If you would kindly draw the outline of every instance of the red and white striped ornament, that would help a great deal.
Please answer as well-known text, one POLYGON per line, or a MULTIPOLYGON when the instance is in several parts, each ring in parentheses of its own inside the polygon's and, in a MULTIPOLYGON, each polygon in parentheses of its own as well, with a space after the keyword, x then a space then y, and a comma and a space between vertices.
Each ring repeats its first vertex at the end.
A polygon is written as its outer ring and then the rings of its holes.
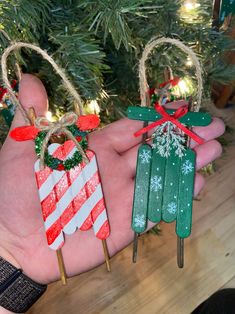
MULTIPOLYGON (((94 152, 86 149, 86 153, 89 163, 83 162, 74 168, 68 171, 59 171, 46 167, 42 170, 40 170, 38 159, 35 164, 35 170, 36 178, 42 210, 47 240, 49 247, 54 250, 60 249, 64 243, 64 237, 63 233, 71 235, 78 229, 85 231, 92 228, 97 238, 104 240, 109 236, 110 230, 98 168, 96 158, 94 152)), ((54 157, 64 160, 71 157, 76 150, 75 144, 69 140, 62 145, 58 144, 50 144, 47 151, 54 157)))

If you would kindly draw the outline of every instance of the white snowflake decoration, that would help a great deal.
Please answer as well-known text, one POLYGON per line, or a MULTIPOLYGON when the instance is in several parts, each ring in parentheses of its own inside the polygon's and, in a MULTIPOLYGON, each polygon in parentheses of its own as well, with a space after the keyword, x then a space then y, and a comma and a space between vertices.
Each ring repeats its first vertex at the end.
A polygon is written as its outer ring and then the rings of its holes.
POLYGON ((147 150, 143 150, 140 154, 139 156, 141 160, 141 163, 144 164, 149 163, 151 159, 151 152, 147 150))
POLYGON ((157 152, 163 157, 169 157, 172 149, 175 149, 175 154, 180 157, 183 157, 185 149, 186 139, 183 132, 177 127, 169 121, 168 121, 157 127, 155 132, 153 136, 155 138, 155 142, 153 145, 154 148, 157 148, 157 152))
POLYGON ((135 216, 134 219, 134 226, 138 228, 139 227, 141 228, 145 226, 145 216, 143 215, 139 215, 139 214, 135 216))
POLYGON ((167 207, 167 211, 171 214, 175 214, 177 210, 177 204, 174 202, 170 202, 172 203, 169 203, 167 207))
POLYGON ((154 176, 151 178, 150 189, 152 191, 157 192, 162 189, 162 177, 160 176, 156 176, 158 175, 154 176))
POLYGON ((194 170, 194 167, 192 162, 189 161, 191 160, 186 160, 183 164, 181 170, 182 168, 182 172, 185 176, 186 175, 190 173, 194 170))

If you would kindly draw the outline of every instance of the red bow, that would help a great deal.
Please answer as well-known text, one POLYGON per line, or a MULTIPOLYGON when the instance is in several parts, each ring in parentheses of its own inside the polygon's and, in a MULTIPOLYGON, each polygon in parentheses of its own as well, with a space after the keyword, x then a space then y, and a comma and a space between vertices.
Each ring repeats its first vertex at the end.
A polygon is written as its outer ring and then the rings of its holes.
POLYGON ((155 110, 162 115, 163 118, 159 120, 152 123, 146 127, 133 134, 137 137, 162 124, 168 121, 169 121, 175 125, 195 141, 200 144, 204 144, 204 140, 197 135, 186 127, 181 123, 180 123, 178 119, 179 119, 188 113, 188 108, 187 106, 183 106, 176 111, 173 115, 168 114, 164 108, 157 103, 155 106, 155 110))
POLYGON ((163 88, 168 85, 172 85, 170 86, 175 87, 177 84, 178 86, 178 84, 180 80, 180 78, 176 77, 159 85, 159 88, 163 88))
MULTIPOLYGON (((169 90, 172 87, 176 86, 176 84, 177 86, 180 80, 180 78, 176 78, 178 77, 174 78, 173 79, 160 84, 159 87, 159 89, 165 88, 164 87, 168 85, 169 85, 169 90)), ((148 92, 149 92, 149 96, 152 97, 153 94, 154 96, 155 91, 158 90, 158 89, 154 88, 150 88, 148 92)))
MULTIPOLYGON (((3 98, 6 93, 8 93, 8 90, 5 88, 1 86, 0 87, 0 100, 1 102, 3 98)), ((16 80, 13 80, 13 84, 12 82, 11 86, 13 90, 16 86, 17 82, 16 80)))

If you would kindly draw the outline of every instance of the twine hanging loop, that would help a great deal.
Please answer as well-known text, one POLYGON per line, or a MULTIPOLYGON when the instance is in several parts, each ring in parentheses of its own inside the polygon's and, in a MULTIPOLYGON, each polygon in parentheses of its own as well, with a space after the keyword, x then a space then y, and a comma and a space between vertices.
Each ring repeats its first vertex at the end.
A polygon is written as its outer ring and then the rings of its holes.
POLYGON ((49 62, 55 71, 61 78, 66 88, 74 98, 74 109, 76 113, 72 112, 66 113, 59 121, 53 122, 49 121, 44 117, 40 117, 35 120, 35 126, 41 131, 46 131, 47 135, 43 141, 40 156, 40 168, 43 169, 45 165, 44 164, 45 153, 50 139, 53 134, 60 132, 67 136, 67 138, 73 141, 76 147, 81 154, 83 159, 85 163, 88 163, 89 161, 84 151, 74 135, 71 133, 67 127, 76 123, 78 116, 83 114, 83 109, 82 100, 80 96, 65 74, 63 70, 56 64, 52 57, 48 55, 48 53, 37 46, 29 43, 19 42, 15 42, 5 49, 1 59, 2 77, 4 84, 8 91, 12 100, 16 105, 19 109, 24 118, 26 123, 30 123, 30 119, 27 113, 22 105, 15 95, 13 90, 9 81, 8 74, 7 61, 10 54, 22 48, 27 48, 32 50, 40 54, 43 58, 49 62))
POLYGON ((163 38, 165 37, 160 38, 154 37, 147 44, 143 52, 142 57, 139 64, 139 84, 140 88, 141 106, 145 108, 148 104, 148 96, 149 86, 147 81, 146 72, 146 62, 152 50, 162 44, 166 44, 168 43, 173 45, 177 47, 188 55, 189 55, 196 70, 196 75, 198 83, 197 102, 192 111, 199 111, 201 105, 203 86, 202 73, 202 69, 198 58, 192 49, 184 44, 180 41, 176 39, 168 38, 163 38))
POLYGON ((71 83, 64 72, 64 70, 59 67, 50 55, 39 47, 35 45, 28 43, 20 42, 16 42, 11 44, 11 45, 7 47, 2 55, 1 61, 2 77, 4 84, 8 91, 12 100, 20 110, 24 118, 26 123, 31 122, 25 110, 20 102, 15 95, 13 90, 9 81, 8 74, 7 61, 10 54, 22 48, 27 48, 32 50, 40 54, 43 58, 49 62, 55 71, 61 78, 66 89, 73 97, 75 101, 74 104, 74 108, 75 112, 79 115, 83 115, 83 109, 82 100, 75 88, 71 83))

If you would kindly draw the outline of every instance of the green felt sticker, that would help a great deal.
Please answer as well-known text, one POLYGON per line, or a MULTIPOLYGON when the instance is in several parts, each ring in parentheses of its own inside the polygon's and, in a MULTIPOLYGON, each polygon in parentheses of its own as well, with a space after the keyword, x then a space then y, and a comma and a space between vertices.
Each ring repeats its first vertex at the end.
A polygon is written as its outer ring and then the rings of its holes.
POLYGON ((162 210, 162 220, 169 223, 175 221, 177 213, 178 207, 178 194, 179 174, 180 170, 181 158, 177 156, 176 157, 175 151, 176 150, 172 149, 170 155, 166 160, 165 178, 164 185, 163 203, 162 210))
POLYGON ((135 188, 133 205, 132 220, 132 228, 136 233, 140 233, 145 231, 147 226, 147 219, 148 199, 149 195, 150 177, 151 172, 152 152, 152 147, 146 144, 140 146, 138 152, 136 172, 135 188))
MULTIPOLYGON (((162 118, 162 117, 159 113, 158 114, 154 108, 138 107, 130 106, 132 107, 128 107, 127 114, 128 118, 134 120, 153 122, 158 120, 162 118)), ((211 117, 208 113, 198 112, 189 112, 178 120, 185 125, 192 126, 206 126, 210 124, 212 120, 211 121, 211 117)), ((166 110, 168 114, 172 115, 175 111, 176 110, 166 110)))
POLYGON ((184 238, 188 237, 191 233, 192 218, 193 196, 194 189, 195 167, 196 155, 194 151, 187 149, 185 154, 181 161, 179 176, 179 190, 178 207, 176 227, 176 232, 179 237, 184 238))
POLYGON ((166 158, 160 156, 157 151, 157 148, 153 148, 152 165, 151 170, 150 187, 149 194, 148 215, 148 219, 153 222, 156 223, 160 222, 162 217, 161 218, 162 208, 162 201, 164 190, 165 168, 166 162, 166 158))

